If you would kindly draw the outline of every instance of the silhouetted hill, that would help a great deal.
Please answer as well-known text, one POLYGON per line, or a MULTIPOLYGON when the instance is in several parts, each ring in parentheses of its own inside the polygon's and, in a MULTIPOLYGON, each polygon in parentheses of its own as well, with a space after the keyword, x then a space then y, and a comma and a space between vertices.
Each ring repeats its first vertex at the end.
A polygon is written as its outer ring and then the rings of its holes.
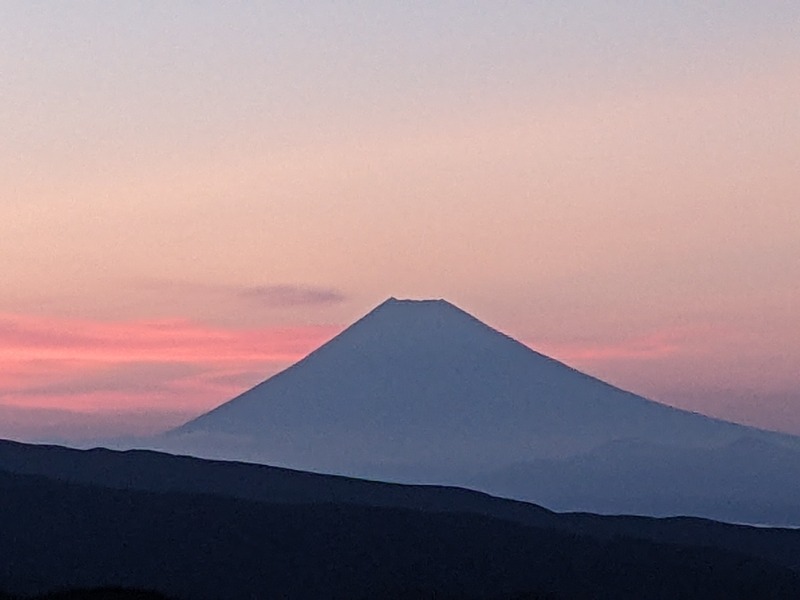
POLYGON ((663 405, 612 386, 528 348, 445 301, 410 301, 390 299, 295 365, 164 436, 139 444, 179 453, 239 460, 391 481, 459 485, 547 505, 555 509, 614 513, 629 512, 659 516, 690 514, 720 519, 800 525, 796 500, 800 494, 800 438, 755 429, 663 405), (638 443, 661 452, 647 459, 666 468, 646 471, 638 443), (772 468, 767 478, 764 469, 780 453, 789 454, 787 470, 772 468), (754 442, 747 453, 736 451, 742 438, 754 442), (625 481, 606 490, 605 480, 625 481), (538 485, 539 473, 546 475, 548 486, 538 485), (574 463, 583 459, 590 465, 586 470, 574 463), (617 443, 615 456, 609 456, 607 449, 617 443), (716 461, 705 460, 709 452, 715 454, 716 461), (519 463, 534 465, 519 470, 519 463))
POLYGON ((64 483, 41 477, 0 472, 0 585, 13 593, 40 593, 52 588, 114 586, 148 589, 183 598, 380 598, 425 597, 505 598, 526 594, 549 594, 562 598, 799 598, 800 575, 765 561, 719 550, 619 538, 604 540, 547 529, 529 527, 477 515, 332 504, 271 504, 199 494, 153 493, 64 483))
MULTIPOLYGON (((322 581, 339 589, 368 594, 359 586, 336 577, 366 571, 385 594, 413 593, 395 588, 410 581, 443 594, 473 593, 482 598, 519 592, 568 594, 562 597, 594 597, 575 587, 564 569, 585 572, 616 597, 631 597, 659 580, 662 565, 681 572, 679 577, 712 593, 720 584, 702 575, 703 568, 721 574, 735 561, 739 591, 762 585, 760 573, 777 573, 776 582, 791 587, 800 568, 800 532, 727 525, 701 519, 661 519, 553 513, 540 507, 461 489, 379 483, 247 464, 209 461, 143 451, 77 450, 0 441, 0 526, 5 547, 0 553, 0 586, 16 591, 45 591, 53 587, 115 585, 152 589, 189 598, 215 588, 198 569, 228 582, 233 572, 251 582, 235 583, 237 591, 261 589, 290 590, 281 573, 288 572, 307 582, 300 597, 321 597, 322 581), (256 576, 254 556, 269 557, 270 569, 256 576), (528 576, 519 557, 538 568, 536 577, 528 576), (507 579, 519 587, 489 588, 507 579), (199 576, 209 588, 193 587, 199 576), (623 586, 619 569, 630 571, 623 586), (683 569, 702 570, 685 576, 683 569)), ((701 597, 686 594, 668 586, 679 597, 701 597)))
POLYGON ((605 539, 621 535, 661 542, 715 547, 746 554, 794 568, 800 567, 800 530, 745 527, 692 518, 659 519, 627 516, 599 516, 587 514, 559 514, 533 504, 493 497, 479 492, 458 488, 393 484, 297 471, 253 464, 207 460, 147 451, 77 450, 54 446, 32 445, 0 440, 0 471, 42 476, 68 482, 127 490, 217 495, 262 502, 288 504, 341 504, 482 515, 531 526, 543 527, 605 539))
POLYGON ((69 482, 115 488, 160 492, 180 492, 209 494, 276 503, 339 503, 448 512, 466 512, 496 516, 535 525, 551 523, 552 513, 544 508, 518 501, 501 501, 486 494, 465 489, 441 486, 403 485, 306 472, 255 464, 201 459, 143 450, 116 451, 105 449, 79 450, 55 446, 26 444, 0 439, 0 470, 15 473, 44 476, 69 482))
POLYGON ((159 593, 137 590, 114 588, 98 588, 94 589, 72 590, 59 591, 45 594, 27 600, 171 600, 170 598, 159 593))

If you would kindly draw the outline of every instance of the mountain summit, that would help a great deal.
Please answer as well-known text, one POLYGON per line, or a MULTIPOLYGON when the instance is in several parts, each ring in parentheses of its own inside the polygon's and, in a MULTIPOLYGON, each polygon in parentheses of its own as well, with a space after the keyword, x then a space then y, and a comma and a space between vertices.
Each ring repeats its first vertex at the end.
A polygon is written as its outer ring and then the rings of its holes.
MULTIPOLYGON (((296 364, 215 409, 166 434, 160 447, 209 456, 246 459, 294 468, 414 482, 469 484, 494 492, 582 509, 581 492, 567 493, 557 482, 545 490, 540 485, 531 498, 530 483, 545 472, 551 482, 560 478, 557 462, 577 461, 579 471, 596 459, 603 463, 591 472, 610 468, 617 480, 627 461, 651 472, 659 463, 672 464, 675 454, 719 452, 743 439, 760 440, 764 445, 798 449, 797 438, 763 431, 669 407, 619 389, 539 353, 492 328, 445 300, 397 300, 392 297, 296 364)), ((627 487, 614 493, 626 495, 627 487)))

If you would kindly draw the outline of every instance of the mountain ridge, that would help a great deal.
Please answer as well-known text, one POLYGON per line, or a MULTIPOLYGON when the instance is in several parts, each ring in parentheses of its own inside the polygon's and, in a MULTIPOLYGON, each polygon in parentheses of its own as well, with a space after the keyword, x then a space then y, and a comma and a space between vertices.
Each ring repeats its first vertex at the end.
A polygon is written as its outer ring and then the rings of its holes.
MULTIPOLYGON (((491 493, 497 492, 486 475, 518 462, 557 461, 603 449, 609 442, 637 439, 673 451, 688 449, 697 453, 728 446, 739 438, 752 438, 764 443, 753 451, 759 455, 770 452, 763 445, 784 447, 800 456, 800 437, 771 432, 668 406, 615 387, 536 351, 444 300, 408 300, 388 299, 294 365, 218 407, 153 441, 153 448, 206 457, 245 460, 305 470, 403 482, 474 486, 491 493)), ((569 508, 591 511, 597 490, 583 490, 569 508)), ((502 487, 527 491, 518 499, 536 501, 554 496, 528 485, 502 487)), ((758 474, 744 464, 737 488, 758 474)), ((633 458, 640 449, 630 446, 631 468, 642 469, 643 456, 633 458)), ((615 465, 607 462, 597 465, 612 477, 615 465)), ((717 490, 719 503, 732 490, 717 490)))
POLYGON ((688 517, 662 519, 630 516, 603 516, 581 513, 557 513, 536 505, 460 488, 398 484, 297 471, 264 465, 209 460, 161 453, 149 450, 118 451, 100 448, 80 450, 50 445, 35 445, 0 439, 0 473, 24 476, 27 481, 51 480, 90 488, 104 488, 120 492, 137 491, 160 495, 171 494, 225 497, 270 505, 345 505, 418 511, 440 514, 472 514, 532 527, 557 530, 565 533, 585 535, 604 540, 622 536, 670 544, 705 545, 764 559, 800 572, 800 531, 780 528, 761 529, 688 517))
POLYGON ((392 297, 385 301, 330 340, 291 366, 232 399, 196 418, 174 429, 170 433, 184 433, 199 429, 213 417, 230 410, 235 406, 254 397, 256 392, 264 389, 272 383, 294 374, 338 346, 346 344, 357 347, 366 343, 362 340, 349 339, 362 333, 362 329, 369 327, 366 338, 375 338, 382 342, 397 343, 409 334, 403 329, 422 321, 425 327, 436 328, 447 324, 451 337, 456 329, 454 321, 459 320, 486 335, 507 342, 507 353, 510 348, 534 358, 545 366, 624 395, 630 400, 667 412, 703 419, 727 427, 732 426, 741 431, 775 434, 791 440, 794 436, 764 430, 659 403, 629 391, 618 388, 537 351, 520 342, 509 335, 486 324, 462 309, 444 299, 426 299, 422 300, 400 299, 392 297))
POLYGON ((0 525, 5 537, 0 549, 0 588, 26 596, 56 589, 114 587, 146 589, 186 600, 257 598, 465 598, 478 599, 521 598, 621 599, 694 597, 795 599, 800 591, 800 574, 789 566, 723 548, 615 537, 603 538, 527 526, 478 515, 334 504, 269 504, 207 494, 157 493, 72 484, 36 476, 10 475, 0 470, 0 487, 3 491, 0 525))

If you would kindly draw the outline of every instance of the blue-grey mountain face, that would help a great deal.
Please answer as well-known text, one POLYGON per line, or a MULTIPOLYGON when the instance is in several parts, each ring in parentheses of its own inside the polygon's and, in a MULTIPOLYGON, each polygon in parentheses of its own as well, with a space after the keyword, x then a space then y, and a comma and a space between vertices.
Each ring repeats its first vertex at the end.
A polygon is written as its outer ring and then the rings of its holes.
POLYGON ((206 456, 243 459, 296 468, 394 480, 465 485, 562 508, 618 512, 617 508, 648 514, 698 514, 729 519, 776 520, 800 523, 800 440, 675 409, 615 388, 536 352, 484 324, 446 301, 410 301, 390 299, 300 362, 214 410, 165 435, 156 446, 206 456), (773 464, 776 455, 789 470, 763 469, 773 464), (729 508, 741 504, 747 511, 729 508))

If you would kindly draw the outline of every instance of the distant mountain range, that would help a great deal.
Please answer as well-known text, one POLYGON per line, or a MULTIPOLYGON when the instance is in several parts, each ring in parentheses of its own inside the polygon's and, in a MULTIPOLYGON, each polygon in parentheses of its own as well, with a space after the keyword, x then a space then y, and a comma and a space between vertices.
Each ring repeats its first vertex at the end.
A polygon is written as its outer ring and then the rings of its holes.
POLYGON ((488 326, 444 300, 414 301, 390 299, 296 364, 228 402, 177 429, 146 443, 150 447, 200 456, 252 461, 301 469, 393 481, 458 485, 543 504, 553 509, 653 515, 696 515, 732 521, 800 525, 800 438, 740 425, 663 405, 619 389, 536 352, 488 326))
MULTIPOLYGON (((668 599, 794 599, 800 597, 800 531, 728 525, 700 519, 662 519, 554 513, 541 507, 458 488, 389 484, 240 463, 204 460, 145 451, 77 450, 0 441, 0 588, 11 594, 40 594, 53 589, 119 587, 152 591, 108 598, 156 598, 155 593, 178 599, 305 598, 365 598, 668 599)), ((102 598, 106 596, 77 592, 62 598, 102 598)))

